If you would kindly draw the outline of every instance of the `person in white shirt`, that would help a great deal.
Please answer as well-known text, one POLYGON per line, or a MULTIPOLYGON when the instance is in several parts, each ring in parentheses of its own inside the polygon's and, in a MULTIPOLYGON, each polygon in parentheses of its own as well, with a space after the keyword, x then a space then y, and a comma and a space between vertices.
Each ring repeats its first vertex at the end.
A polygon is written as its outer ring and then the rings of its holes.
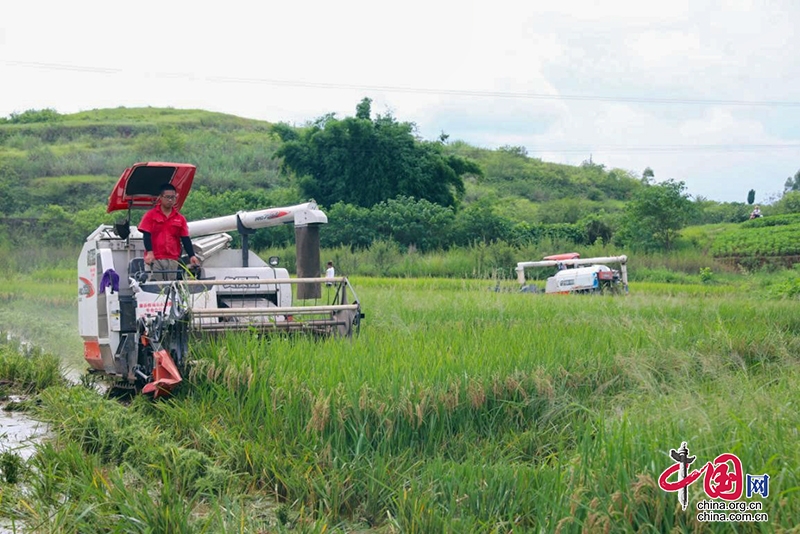
MULTIPOLYGON (((330 262, 327 262, 326 274, 326 278, 331 279, 335 277, 335 270, 332 261, 328 261, 330 262)), ((334 283, 330 281, 325 283, 327 284, 326 285, 330 286, 334 283)))

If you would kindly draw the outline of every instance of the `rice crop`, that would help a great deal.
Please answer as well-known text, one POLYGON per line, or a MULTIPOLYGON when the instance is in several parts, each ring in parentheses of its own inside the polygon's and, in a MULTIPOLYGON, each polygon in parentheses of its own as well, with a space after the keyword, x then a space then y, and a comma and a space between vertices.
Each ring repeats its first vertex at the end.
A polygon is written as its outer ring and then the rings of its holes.
MULTIPOLYGON (((49 423, 58 438, 41 446, 27 475, 27 489, 6 490, 0 512, 42 532, 672 532, 757 532, 792 531, 800 514, 798 471, 800 320, 796 301, 733 290, 728 286, 655 284, 636 286, 627 297, 553 296, 491 291, 491 283, 451 279, 353 280, 367 315, 360 336, 350 339, 313 339, 241 333, 192 343, 192 368, 177 395, 161 403, 138 398, 126 406, 81 386, 47 388, 40 396, 40 417, 49 423), (658 487, 659 474, 673 463, 668 454, 684 440, 702 464, 725 451, 739 456, 746 474, 770 474, 770 495, 761 499, 770 521, 763 523, 702 523, 693 509, 682 510, 675 495, 658 487)), ((704 499, 702 483, 689 488, 689 503, 704 499)))

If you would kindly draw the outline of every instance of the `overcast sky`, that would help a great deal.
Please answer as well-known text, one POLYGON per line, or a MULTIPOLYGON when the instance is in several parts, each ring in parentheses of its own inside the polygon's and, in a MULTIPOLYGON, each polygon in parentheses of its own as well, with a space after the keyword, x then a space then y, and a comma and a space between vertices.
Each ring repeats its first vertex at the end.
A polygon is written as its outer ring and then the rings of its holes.
POLYGON ((640 173, 651 166, 657 180, 684 180, 690 194, 720 201, 745 201, 751 187, 762 204, 782 193, 785 180, 800 169, 800 2, 795 0, 543 1, 407 0, 403 2, 352 1, 258 1, 192 2, 171 0, 130 2, 10 0, 0 6, 0 117, 30 109, 54 108, 62 114, 99 108, 145 106, 202 109, 275 122, 301 124, 333 111, 338 117, 353 116, 356 104, 365 96, 373 99, 372 113, 392 113, 398 120, 416 123, 421 137, 432 140, 442 133, 480 147, 525 146, 529 155, 547 161, 578 164, 591 157, 594 162, 640 173))

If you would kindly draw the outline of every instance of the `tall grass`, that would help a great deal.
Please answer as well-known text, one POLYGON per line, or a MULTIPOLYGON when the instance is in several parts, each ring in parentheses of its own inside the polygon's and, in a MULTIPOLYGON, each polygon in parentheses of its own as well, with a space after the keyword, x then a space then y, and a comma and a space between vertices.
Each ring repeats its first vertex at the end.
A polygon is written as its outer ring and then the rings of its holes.
MULTIPOLYGON (((739 455, 747 474, 770 473, 771 495, 763 501, 770 523, 736 525, 739 532, 790 530, 800 516, 797 437, 800 322, 794 301, 738 291, 731 285, 645 283, 626 297, 557 297, 493 291, 493 282, 467 279, 354 279, 367 317, 360 337, 352 339, 265 338, 247 333, 192 343, 192 366, 183 388, 171 400, 154 403, 140 397, 127 407, 79 387, 48 389, 41 395, 41 416, 59 438, 41 448, 28 475, 29 490, 7 490, 0 511, 49 532, 103 532, 118 517, 130 518, 123 531, 226 532, 291 531, 462 532, 729 531, 731 524, 702 524, 657 485, 658 475, 672 463, 667 453, 685 440, 703 464, 724 451, 739 455)), ((705 497, 697 483, 689 490, 692 504, 705 497)))
POLYGON ((59 358, 53 355, 28 346, 22 346, 17 342, 9 338, 5 332, 0 331, 0 401, 5 393, 29 394, 38 392, 62 382, 59 358))
POLYGON ((83 367, 82 354, 82 343, 77 330, 77 273, 75 261, 77 251, 70 249, 23 251, 13 260, 0 260, 0 328, 15 338, 27 341, 47 352, 56 355, 69 368, 83 367))
MULTIPOLYGON (((729 279, 742 273, 742 268, 720 262, 696 248, 668 252, 632 254, 625 250, 603 245, 585 246, 545 239, 541 243, 522 246, 515 246, 505 243, 476 243, 470 246, 423 253, 402 248, 394 242, 379 241, 362 250, 352 250, 348 247, 325 248, 321 254, 322 261, 333 261, 338 273, 348 276, 377 276, 397 278, 419 278, 434 277, 506 280, 516 280, 515 266, 519 261, 533 261, 558 252, 579 252, 583 258, 628 255, 629 280, 636 282, 645 281, 690 284, 700 281, 700 269, 708 269, 723 279, 729 279)), ((291 271, 295 264, 295 253, 293 245, 266 249, 259 252, 262 257, 277 256, 281 258, 282 264, 291 271)), ((542 276, 550 276, 553 272, 542 270, 542 276)), ((527 276, 533 276, 535 272, 529 272, 527 276)))

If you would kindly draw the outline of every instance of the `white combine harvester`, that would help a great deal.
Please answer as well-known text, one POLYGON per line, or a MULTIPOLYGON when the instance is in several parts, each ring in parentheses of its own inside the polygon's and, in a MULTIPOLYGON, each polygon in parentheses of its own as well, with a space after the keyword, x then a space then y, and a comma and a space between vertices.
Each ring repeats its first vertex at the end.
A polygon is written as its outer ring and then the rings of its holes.
POLYGON ((557 267, 557 272, 546 280, 545 293, 567 294, 574 293, 603 293, 608 292, 619 293, 628 293, 627 262, 627 256, 594 257, 581 259, 579 253, 568 253, 544 257, 542 261, 519 262, 516 267, 517 278, 524 291, 530 291, 532 287, 526 284, 525 269, 544 267, 557 267), (611 268, 604 264, 619 264, 619 270, 611 268))
POLYGON ((109 199, 108 211, 129 210, 126 221, 113 226, 103 224, 88 236, 78 259, 79 330, 84 342, 84 355, 91 371, 113 377, 116 390, 151 393, 157 396, 167 394, 181 379, 188 355, 189 339, 200 334, 216 334, 240 330, 259 332, 301 332, 316 335, 351 336, 359 327, 363 316, 359 302, 346 277, 320 278, 319 226, 327 222, 327 216, 312 202, 289 207, 273 208, 190 222, 188 226, 196 254, 203 264, 198 273, 187 270, 177 281, 157 282, 145 266, 143 235, 130 222, 131 208, 152 208, 162 184, 171 183, 178 192, 177 210, 188 194, 196 170, 194 165, 171 163, 139 163, 125 170, 109 199), (248 248, 248 236, 256 229, 292 223, 295 227, 297 254, 297 278, 290 278, 287 269, 279 267, 277 257, 265 262, 248 248), (242 249, 231 249, 231 231, 239 231, 242 242, 242 249))

